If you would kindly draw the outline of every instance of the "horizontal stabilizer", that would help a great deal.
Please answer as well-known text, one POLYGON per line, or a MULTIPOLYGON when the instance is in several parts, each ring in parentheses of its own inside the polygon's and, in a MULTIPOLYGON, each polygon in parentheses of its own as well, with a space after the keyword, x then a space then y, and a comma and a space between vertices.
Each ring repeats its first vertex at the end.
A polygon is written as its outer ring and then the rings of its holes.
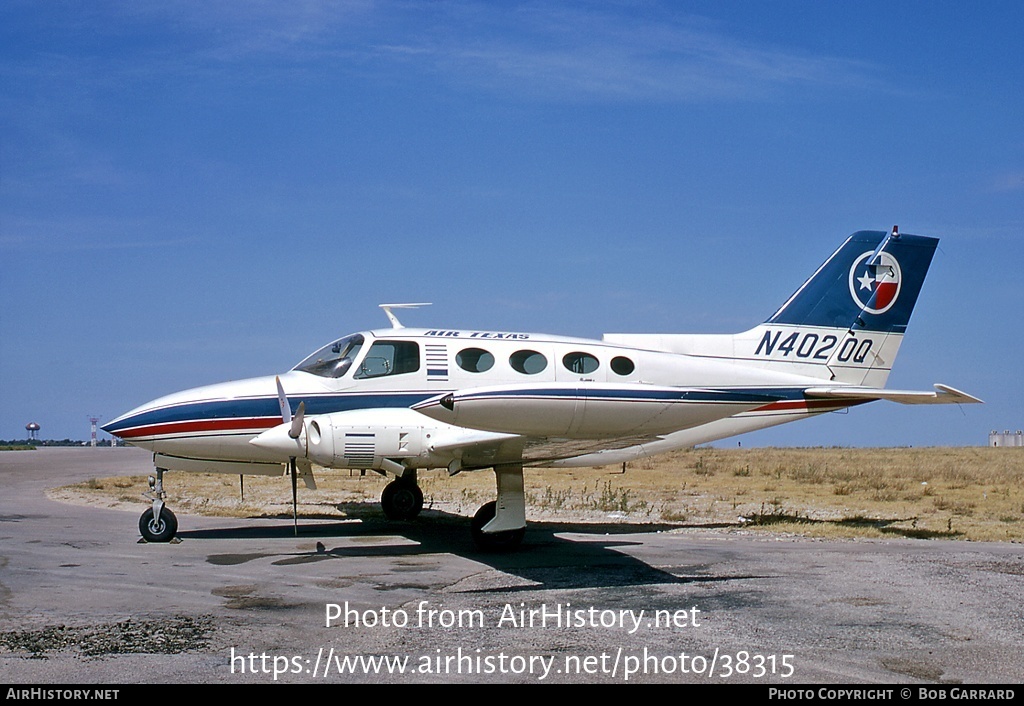
POLYGON ((922 391, 890 390, 877 388, 849 387, 829 387, 809 388, 805 390, 805 394, 810 397, 839 398, 850 398, 866 400, 886 400, 904 404, 946 404, 983 403, 980 399, 946 385, 936 384, 934 392, 922 391))

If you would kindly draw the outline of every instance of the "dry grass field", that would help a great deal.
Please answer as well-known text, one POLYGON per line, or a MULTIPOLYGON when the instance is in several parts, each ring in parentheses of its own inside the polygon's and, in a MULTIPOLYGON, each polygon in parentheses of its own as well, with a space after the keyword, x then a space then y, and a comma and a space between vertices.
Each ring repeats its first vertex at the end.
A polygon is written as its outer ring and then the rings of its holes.
MULTIPOLYGON (((1024 541, 1024 448, 828 448, 694 449, 670 453, 622 466, 559 470, 526 469, 528 519, 565 522, 622 522, 796 534, 829 538, 870 537, 948 538, 975 541, 1024 541)), ((289 478, 245 477, 243 500, 237 476, 172 473, 165 478, 170 508, 185 513, 243 517, 291 517, 289 478)), ((299 517, 356 518, 380 514, 377 501, 386 481, 377 474, 322 469, 317 474, 318 491, 299 488, 299 517)), ((463 473, 451 478, 441 471, 419 473, 427 508, 468 516, 495 494, 492 472, 463 473)), ((52 491, 51 496, 61 501, 118 506, 136 504, 144 510, 146 477, 100 478, 52 491)))

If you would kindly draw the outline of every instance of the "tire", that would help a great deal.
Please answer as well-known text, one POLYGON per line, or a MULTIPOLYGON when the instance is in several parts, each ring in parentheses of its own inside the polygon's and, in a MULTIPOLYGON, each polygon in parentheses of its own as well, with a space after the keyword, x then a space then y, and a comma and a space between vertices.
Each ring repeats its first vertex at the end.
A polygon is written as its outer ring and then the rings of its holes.
POLYGON ((482 506, 474 516, 471 522, 471 531, 474 542, 481 551, 500 552, 512 551, 518 548, 525 536, 525 527, 517 529, 494 533, 483 533, 482 528, 496 516, 496 501, 491 501, 482 506))
POLYGON ((424 499, 422 491, 417 484, 409 481, 395 480, 388 484, 382 492, 381 503, 384 514, 390 520, 408 520, 413 519, 422 511, 424 499))
POLYGON ((168 507, 164 507, 161 512, 159 521, 154 521, 154 513, 152 508, 146 510, 140 518, 139 525, 140 533, 147 542, 158 543, 170 542, 175 536, 177 531, 177 521, 175 516, 168 507))

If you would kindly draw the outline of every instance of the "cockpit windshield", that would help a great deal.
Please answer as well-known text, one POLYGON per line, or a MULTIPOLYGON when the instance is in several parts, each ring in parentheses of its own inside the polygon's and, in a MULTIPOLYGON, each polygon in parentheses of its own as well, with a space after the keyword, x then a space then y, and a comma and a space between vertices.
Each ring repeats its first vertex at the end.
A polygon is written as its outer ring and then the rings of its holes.
POLYGON ((363 335, 355 334, 338 340, 320 349, 299 363, 294 369, 323 377, 336 378, 342 377, 348 371, 357 355, 364 341, 363 335))

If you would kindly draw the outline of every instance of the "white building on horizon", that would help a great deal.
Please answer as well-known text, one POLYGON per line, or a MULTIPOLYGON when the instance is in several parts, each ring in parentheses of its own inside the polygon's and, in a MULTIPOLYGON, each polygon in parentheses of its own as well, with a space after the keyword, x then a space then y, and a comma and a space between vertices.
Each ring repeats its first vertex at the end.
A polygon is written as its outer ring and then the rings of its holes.
POLYGON ((1006 430, 1000 432, 992 430, 989 435, 989 447, 1024 447, 1024 431, 1020 430, 1013 432, 1006 430))

